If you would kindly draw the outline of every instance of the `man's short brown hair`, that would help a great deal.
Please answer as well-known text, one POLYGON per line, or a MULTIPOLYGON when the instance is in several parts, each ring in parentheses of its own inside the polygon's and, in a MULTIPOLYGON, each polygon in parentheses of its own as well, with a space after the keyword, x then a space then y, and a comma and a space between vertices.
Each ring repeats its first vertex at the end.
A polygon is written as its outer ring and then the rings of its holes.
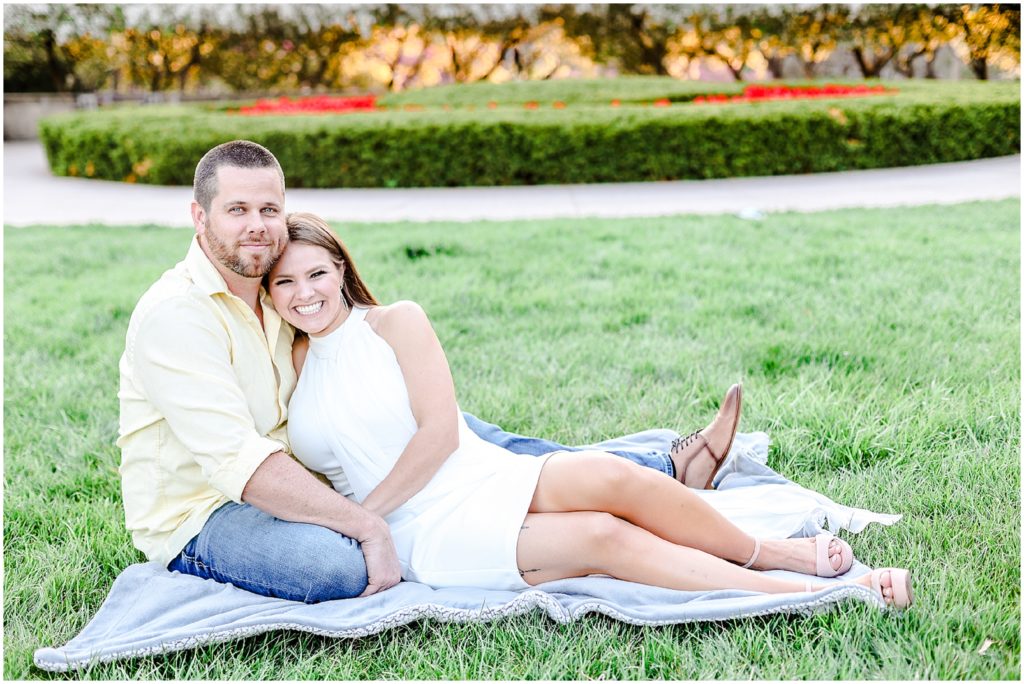
POLYGON ((217 194, 217 172, 220 167, 227 166, 250 169, 265 168, 272 168, 276 170, 281 180, 282 194, 286 188, 283 171, 276 157, 264 147, 254 142, 243 140, 235 140, 214 147, 205 154, 197 165, 194 178, 194 199, 208 213, 212 200, 217 194))

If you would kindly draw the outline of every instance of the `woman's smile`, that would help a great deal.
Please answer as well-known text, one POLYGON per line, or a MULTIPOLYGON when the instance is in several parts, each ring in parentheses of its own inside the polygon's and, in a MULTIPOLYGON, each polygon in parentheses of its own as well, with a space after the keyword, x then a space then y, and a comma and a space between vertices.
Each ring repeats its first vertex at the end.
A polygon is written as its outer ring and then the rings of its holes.
POLYGON ((324 302, 320 301, 312 304, 300 306, 296 306, 295 309, 299 314, 306 316, 316 314, 322 310, 324 302))
POLYGON ((329 252, 321 247, 300 243, 288 245, 281 258, 272 270, 269 279, 269 292, 277 311, 293 326, 313 336, 325 335, 338 328, 348 315, 348 306, 344 303, 341 293, 345 269, 333 261, 329 252))

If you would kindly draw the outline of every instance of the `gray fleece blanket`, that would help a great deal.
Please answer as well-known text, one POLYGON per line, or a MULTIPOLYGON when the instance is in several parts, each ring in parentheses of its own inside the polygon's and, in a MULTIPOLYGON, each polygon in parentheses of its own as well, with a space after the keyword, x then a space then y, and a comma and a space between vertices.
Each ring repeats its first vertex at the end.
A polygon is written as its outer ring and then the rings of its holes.
MULTIPOLYGON (((120 574, 98 612, 79 634, 62 646, 41 648, 34 653, 35 664, 43 670, 60 672, 82 668, 94 663, 176 651, 282 629, 303 631, 330 637, 361 637, 425 618, 454 622, 482 622, 537 610, 561 624, 595 613, 636 625, 662 625, 696 621, 723 620, 776 613, 809 613, 825 610, 844 600, 859 600, 884 609, 883 600, 867 588, 840 584, 839 580, 815 580, 834 584, 816 593, 775 595, 733 590, 694 592, 669 590, 598 576, 555 581, 519 592, 458 588, 437 589, 406 581, 385 592, 367 597, 310 604, 263 597, 228 585, 169 571, 154 563, 132 565, 120 574)), ((748 533, 765 539, 811 536, 825 530, 859 532, 871 522, 891 525, 901 517, 847 507, 789 481, 767 466, 768 435, 764 433, 739 433, 723 468, 716 477, 717 488, 700 495, 748 533)), ((857 561, 844 579, 854 578, 871 570, 857 561)), ((785 571, 769 571, 770 575, 802 580, 813 578, 785 571)), ((672 438, 666 431, 656 431, 658 438, 672 438)))

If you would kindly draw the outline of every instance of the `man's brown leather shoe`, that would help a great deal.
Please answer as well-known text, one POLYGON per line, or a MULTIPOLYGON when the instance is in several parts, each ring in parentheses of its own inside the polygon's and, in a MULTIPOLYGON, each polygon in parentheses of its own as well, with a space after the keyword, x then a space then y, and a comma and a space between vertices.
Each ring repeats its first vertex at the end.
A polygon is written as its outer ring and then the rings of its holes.
POLYGON ((742 389, 741 384, 734 384, 728 391, 715 419, 704 429, 673 441, 671 446, 670 455, 675 466, 676 478, 687 486, 695 488, 711 489, 712 481, 729 453, 738 425, 741 411, 742 389))

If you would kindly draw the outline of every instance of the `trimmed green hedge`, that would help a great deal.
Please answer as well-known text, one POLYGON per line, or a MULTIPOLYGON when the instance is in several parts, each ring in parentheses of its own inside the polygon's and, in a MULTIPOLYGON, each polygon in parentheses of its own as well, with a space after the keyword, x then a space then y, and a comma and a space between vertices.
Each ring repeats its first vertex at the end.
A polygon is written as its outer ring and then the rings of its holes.
POLYGON ((53 173, 156 184, 190 185, 196 162, 212 145, 242 137, 265 144, 280 159, 290 187, 409 187, 648 181, 798 173, 913 165, 1015 154, 1020 152, 1020 100, 1018 83, 954 83, 901 81, 885 84, 899 89, 896 94, 851 98, 712 105, 679 103, 703 92, 738 92, 741 86, 687 83, 668 79, 622 79, 618 81, 462 86, 434 89, 384 98, 389 111, 347 115, 244 117, 202 106, 127 107, 57 116, 43 121, 40 130, 53 173), (652 107, 646 102, 663 97, 674 100, 671 107, 652 107), (622 106, 610 107, 608 95, 622 93, 622 106), (524 109, 522 102, 538 101, 538 110, 524 109), (557 98, 566 108, 552 107, 557 98))

